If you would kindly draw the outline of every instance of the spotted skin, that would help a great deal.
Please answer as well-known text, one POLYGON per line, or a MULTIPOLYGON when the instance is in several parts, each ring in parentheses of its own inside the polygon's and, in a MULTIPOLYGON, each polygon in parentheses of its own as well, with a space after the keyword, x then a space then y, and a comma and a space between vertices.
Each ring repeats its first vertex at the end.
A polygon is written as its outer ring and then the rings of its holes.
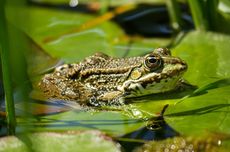
POLYGON ((133 97, 169 91, 175 89, 184 72, 186 71, 187 67, 186 63, 178 57, 173 57, 168 49, 159 48, 146 55, 141 57, 117 58, 111 57, 101 53, 97 53, 89 57, 85 58, 82 62, 70 64, 65 64, 56 68, 53 72, 45 75, 39 83, 38 86, 48 98, 55 99, 69 100, 78 102, 79 104, 96 106, 107 105, 118 105, 122 103, 126 97, 133 97))

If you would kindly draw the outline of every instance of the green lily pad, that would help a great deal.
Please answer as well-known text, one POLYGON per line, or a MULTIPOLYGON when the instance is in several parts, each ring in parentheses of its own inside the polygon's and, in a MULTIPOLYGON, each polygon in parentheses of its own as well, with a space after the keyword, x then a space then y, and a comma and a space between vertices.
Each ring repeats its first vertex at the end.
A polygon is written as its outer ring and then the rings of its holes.
POLYGON ((191 32, 182 40, 181 44, 176 47, 173 51, 173 53, 181 57, 188 63, 189 67, 187 72, 185 75, 185 79, 191 83, 200 87, 191 94, 187 96, 182 99, 177 99, 169 107, 166 111, 165 119, 172 127, 182 134, 187 135, 202 135, 208 132, 218 132, 223 133, 230 134, 230 128, 229 130, 230 120, 229 110, 230 102, 230 55, 229 51, 230 45, 230 36, 214 33, 209 33, 191 32))
POLYGON ((0 138, 0 151, 3 152, 14 152, 12 151, 19 152, 24 152, 29 151, 28 147, 21 141, 19 141, 21 140, 17 138, 12 136, 8 136, 10 137, 6 137, 0 138))
POLYGON ((102 52, 112 56, 124 57, 122 56, 126 55, 131 56, 143 54, 152 50, 156 47, 168 45, 170 39, 161 39, 161 42, 157 39, 144 39, 142 38, 132 39, 132 45, 129 45, 130 39, 118 25, 108 20, 104 21, 100 16, 96 16, 88 15, 77 12, 70 12, 58 10, 41 8, 39 7, 28 7, 18 8, 19 14, 12 14, 14 7, 8 7, 7 12, 8 20, 13 24, 18 27, 28 35, 32 39, 34 43, 54 58, 58 58, 70 63, 79 61, 86 57, 91 55, 97 52, 102 52), (30 20, 27 22, 20 22, 17 18, 22 18, 26 15, 30 20), (87 26, 86 30, 83 26, 87 26), (127 55, 127 50, 130 52, 127 55))
POLYGON ((79 151, 80 152, 82 151, 87 152, 91 151, 98 152, 116 152, 120 151, 120 149, 119 145, 113 142, 111 138, 105 135, 98 131, 73 132, 69 131, 70 132, 58 133, 50 132, 36 133, 20 136, 19 138, 14 136, 6 137, 0 139, 0 151, 9 152, 25 152, 29 151, 40 152, 60 152, 64 151, 69 152, 79 151))
MULTIPOLYGON (((30 14, 30 18, 29 22, 18 26, 39 46, 53 57, 60 58, 69 62, 78 61, 83 58, 92 54, 99 51, 112 55, 114 54, 110 44, 117 40, 119 36, 123 36, 123 32, 117 25, 110 22, 104 22, 100 24, 94 26, 93 24, 91 28, 84 30, 80 30, 79 32, 73 31, 83 28, 82 24, 86 23, 90 24, 90 22, 93 18, 93 16, 85 15, 85 14, 54 10, 34 7, 27 7, 22 10, 21 14, 30 14), (48 42, 45 41, 50 38, 53 39, 48 42)), ((15 24, 13 16, 8 13, 8 17, 11 22, 15 24)), ((11 12, 9 7, 9 12, 11 12)))

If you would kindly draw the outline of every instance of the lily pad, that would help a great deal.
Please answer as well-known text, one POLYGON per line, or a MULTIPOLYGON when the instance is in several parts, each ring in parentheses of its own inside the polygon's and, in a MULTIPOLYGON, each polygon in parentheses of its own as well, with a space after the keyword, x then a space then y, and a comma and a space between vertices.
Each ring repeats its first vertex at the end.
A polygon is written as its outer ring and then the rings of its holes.
POLYGON ((36 133, 25 135, 18 137, 11 136, 9 137, 5 137, 0 139, 0 151, 3 152, 12 152, 10 151, 21 152, 33 151, 36 152, 60 152, 64 151, 69 152, 77 151, 82 152, 92 151, 97 152, 117 152, 121 151, 119 146, 118 144, 113 142, 111 138, 105 135, 98 131, 75 132, 73 132, 69 131, 69 132, 62 133, 46 132, 40 133, 36 133))
POLYGON ((164 46, 168 45, 170 39, 162 39, 162 41, 155 39, 148 39, 140 38, 130 39, 118 25, 108 20, 104 20, 104 16, 99 16, 87 15, 82 13, 76 12, 70 12, 58 10, 44 8, 38 7, 27 7, 17 10, 21 13, 12 15, 13 7, 9 7, 7 10, 8 14, 8 20, 13 24, 18 27, 28 35, 32 39, 34 43, 54 58, 58 58, 70 63, 79 61, 84 58, 93 54, 96 52, 101 52, 105 53, 109 55, 122 57, 126 55, 130 56, 143 54, 150 51, 155 47, 164 46), (19 24, 17 18, 21 18, 29 14, 29 21, 25 23, 24 22, 19 24), (130 52, 127 55, 127 50, 130 52))
POLYGON ((185 79, 189 81, 190 83, 198 86, 199 88, 189 95, 181 99, 178 99, 173 102, 177 104, 171 104, 166 111, 165 119, 172 127, 182 134, 187 135, 202 135, 208 132, 218 132, 223 133, 230 134, 229 124, 230 120, 229 110, 230 102, 230 52, 229 54, 230 43, 229 45, 230 38, 229 36, 216 33, 191 32, 183 39, 180 45, 175 48, 173 53, 181 57, 188 63, 189 67, 187 72, 185 75, 185 79))
MULTIPOLYGON (((35 7, 27 7, 22 10, 21 14, 30 14, 30 19, 28 23, 25 23, 19 26, 23 31, 31 37, 34 42, 53 57, 61 58, 70 62, 77 61, 96 52, 100 51, 111 55, 114 54, 110 45, 112 43, 117 40, 119 36, 123 35, 123 31, 116 25, 110 22, 105 22, 98 25, 92 25, 92 27, 85 30, 80 30, 86 26, 90 26, 84 24, 91 24, 90 22, 93 18, 93 16, 77 13, 47 9, 35 7)), ((10 18, 13 15, 8 15, 10 21, 14 24, 16 24, 13 18, 10 18)), ((10 13, 10 7, 8 11, 10 13)))

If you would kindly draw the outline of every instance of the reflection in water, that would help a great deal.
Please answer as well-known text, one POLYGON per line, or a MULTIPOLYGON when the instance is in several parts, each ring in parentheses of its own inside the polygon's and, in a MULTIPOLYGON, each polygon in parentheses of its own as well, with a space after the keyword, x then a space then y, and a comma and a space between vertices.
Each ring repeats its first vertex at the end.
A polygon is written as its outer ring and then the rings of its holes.
POLYGON ((171 137, 179 136, 179 133, 177 132, 166 123, 164 119, 163 115, 168 105, 166 105, 163 109, 160 115, 161 116, 151 118, 147 121, 147 125, 144 127, 130 133, 124 135, 117 139, 118 141, 126 151, 130 151, 139 146, 143 145, 146 141, 161 140, 171 137))

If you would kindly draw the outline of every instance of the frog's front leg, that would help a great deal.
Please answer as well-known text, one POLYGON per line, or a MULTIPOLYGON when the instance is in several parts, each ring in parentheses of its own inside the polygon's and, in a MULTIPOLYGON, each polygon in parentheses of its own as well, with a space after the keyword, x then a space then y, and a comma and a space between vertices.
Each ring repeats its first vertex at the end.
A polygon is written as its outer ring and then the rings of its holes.
POLYGON ((97 107, 101 106, 105 106, 112 105, 119 106, 124 104, 123 93, 119 91, 109 91, 111 92, 107 92, 98 96, 91 97, 89 103, 89 104, 97 107))

